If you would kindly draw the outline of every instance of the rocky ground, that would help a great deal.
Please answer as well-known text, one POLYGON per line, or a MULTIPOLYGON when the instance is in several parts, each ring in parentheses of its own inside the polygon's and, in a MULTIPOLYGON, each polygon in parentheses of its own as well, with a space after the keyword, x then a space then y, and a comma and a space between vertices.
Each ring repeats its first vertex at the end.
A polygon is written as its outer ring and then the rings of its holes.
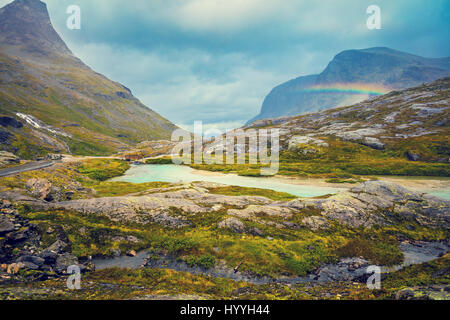
MULTIPOLYGON (((295 117, 287 117, 275 119, 258 120, 245 128, 278 127, 281 131, 281 136, 286 138, 288 148, 294 148, 299 144, 320 147, 330 147, 321 137, 334 136, 344 141, 355 142, 377 150, 383 150, 397 140, 407 139, 436 134, 448 134, 449 92, 449 86, 450 78, 446 78, 418 87, 392 92, 383 96, 367 100, 352 106, 333 109, 295 117)), ((405 156, 412 161, 419 161, 422 155, 412 152, 405 156)), ((448 157, 443 157, 435 161, 445 162, 449 161, 448 157)))
POLYGON ((54 243, 47 247, 42 246, 41 236, 36 226, 30 223, 30 221, 20 215, 8 200, 0 200, 0 240, 1 244, 0 249, 0 277, 3 279, 11 279, 12 276, 19 274, 22 269, 27 270, 38 270, 43 272, 38 274, 38 279, 43 280, 61 275, 66 274, 67 268, 72 265, 79 265, 83 271, 87 270, 90 266, 87 262, 85 265, 79 262, 78 258, 71 254, 71 243, 63 229, 59 227, 46 230, 47 234, 55 234, 57 239, 54 243))
MULTIPOLYGON (((156 277, 148 282, 141 280, 142 272, 159 272, 168 268, 173 271, 162 271, 167 277, 167 285, 176 279, 190 277, 202 285, 198 287, 165 287, 164 295, 194 294, 206 298, 277 298, 268 292, 278 292, 278 297, 309 298, 369 297, 372 293, 361 287, 365 281, 365 269, 372 264, 392 266, 401 264, 404 258, 417 257, 421 254, 432 258, 418 261, 423 262, 444 255, 448 250, 449 202, 426 194, 413 192, 393 183, 376 181, 367 181, 335 195, 316 198, 297 198, 262 190, 232 188, 224 185, 201 182, 182 185, 138 185, 93 181, 89 176, 104 177, 78 164, 61 164, 36 172, 28 172, 0 180, 0 243, 0 297, 36 298, 87 298, 84 294, 96 292, 97 298, 110 298, 123 291, 128 298, 155 298, 156 277), (89 281, 83 292, 68 292, 64 285, 68 265, 78 264, 89 281), (92 271, 99 260, 114 262, 96 271, 92 271), (127 265, 126 255, 137 257, 133 266, 127 265), (208 286, 223 293, 204 294, 208 286), (127 275, 115 267, 132 267, 127 275), (103 191, 116 192, 117 196, 103 196, 103 191), (115 259, 121 259, 125 264, 115 264, 115 259), (137 253, 144 249, 145 255, 137 253)), ((434 263, 441 274, 421 288, 418 282, 412 282, 408 290, 397 284, 379 294, 378 298, 445 298, 448 291, 443 285, 448 279, 448 260, 445 256, 434 263)), ((117 166, 116 160, 105 160, 106 164, 117 166)))
POLYGON ((227 210, 226 218, 216 225, 220 228, 226 228, 238 233, 263 234, 254 229, 247 229, 242 221, 250 221, 273 226, 279 229, 304 227, 316 230, 329 228, 332 221, 351 227, 362 227, 369 228, 375 225, 388 225, 396 222, 396 217, 413 220, 422 226, 450 228, 449 201, 425 194, 415 193, 391 182, 369 181, 360 184, 347 191, 321 199, 309 199, 301 198, 290 201, 274 201, 265 197, 251 196, 230 196, 211 194, 208 190, 225 186, 205 182, 181 185, 172 190, 152 190, 151 194, 51 202, 52 187, 50 183, 31 178, 26 184, 37 198, 26 198, 18 192, 0 193, 3 198, 24 202, 33 207, 43 210, 63 209, 82 213, 106 216, 113 221, 124 222, 132 222, 144 224, 152 222, 171 228, 183 227, 190 223, 188 216, 209 212, 219 212, 226 206, 231 208, 227 210), (314 213, 297 221, 296 216, 306 209, 314 213), (270 218, 279 218, 279 223, 275 222, 270 218))
POLYGON ((0 151, 0 168, 8 167, 12 165, 16 165, 20 163, 20 158, 11 153, 4 151, 0 151))

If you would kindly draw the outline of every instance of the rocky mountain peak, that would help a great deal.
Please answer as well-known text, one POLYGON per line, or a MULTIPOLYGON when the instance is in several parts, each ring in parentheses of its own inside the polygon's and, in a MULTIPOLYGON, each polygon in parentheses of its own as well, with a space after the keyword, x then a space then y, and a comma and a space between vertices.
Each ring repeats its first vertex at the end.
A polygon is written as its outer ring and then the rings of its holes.
POLYGON ((166 119, 145 106, 122 85, 94 71, 74 56, 53 27, 46 4, 38 0, 16 0, 0 9, 0 114, 4 121, 0 125, 0 149, 20 155, 24 158, 36 158, 51 153, 71 152, 75 154, 84 153, 103 155, 126 149, 129 145, 143 141, 167 139, 176 127, 166 119))
POLYGON ((9 53, 10 55, 41 57, 68 55, 72 56, 71 52, 57 33, 53 27, 50 19, 46 4, 39 0, 16 0, 0 9, 0 43, 3 52, 9 53))

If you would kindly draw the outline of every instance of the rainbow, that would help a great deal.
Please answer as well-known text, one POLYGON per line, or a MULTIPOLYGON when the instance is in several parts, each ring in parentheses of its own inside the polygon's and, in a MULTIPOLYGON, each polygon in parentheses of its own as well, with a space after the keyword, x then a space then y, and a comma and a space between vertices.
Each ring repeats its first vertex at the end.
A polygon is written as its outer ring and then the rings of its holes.
POLYGON ((312 93, 343 93, 361 95, 368 95, 373 96, 382 95, 387 93, 393 90, 393 89, 382 85, 362 83, 335 83, 333 84, 321 85, 317 85, 306 88, 300 90, 301 92, 312 93))

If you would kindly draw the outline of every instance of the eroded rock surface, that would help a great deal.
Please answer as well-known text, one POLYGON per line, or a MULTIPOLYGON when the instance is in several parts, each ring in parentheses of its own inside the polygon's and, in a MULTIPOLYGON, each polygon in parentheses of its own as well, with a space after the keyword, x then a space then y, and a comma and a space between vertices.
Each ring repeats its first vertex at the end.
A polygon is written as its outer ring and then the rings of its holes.
POLYGON ((20 162, 20 158, 9 152, 4 151, 0 151, 0 168, 6 166, 14 164, 19 164, 20 162))
POLYGON ((375 225, 382 225, 397 223, 399 219, 416 222, 424 226, 431 227, 450 228, 450 205, 448 201, 435 197, 410 191, 394 183, 377 181, 369 181, 360 184, 347 191, 338 193, 327 198, 299 198, 288 202, 276 201, 260 196, 228 196, 210 193, 209 188, 217 186, 195 184, 183 189, 140 196, 129 196, 88 199, 48 203, 42 201, 33 202, 26 198, 27 203, 43 209, 64 209, 89 214, 103 215, 114 221, 140 223, 157 223, 167 227, 178 228, 192 224, 189 218, 199 214, 226 210, 227 215, 221 225, 237 232, 248 232, 261 235, 261 232, 240 227, 236 220, 242 222, 249 221, 278 228, 297 228, 302 226, 315 230, 327 229, 332 222, 352 227, 364 227, 369 228, 375 225), (228 220, 231 216, 235 220, 228 220))
POLYGON ((69 266, 74 265, 78 265, 81 270, 87 270, 90 265, 81 264, 75 256, 71 252, 71 244, 63 229, 59 225, 54 231, 57 235, 58 239, 51 245, 47 247, 42 245, 42 237, 36 226, 21 216, 18 212, 8 200, 0 200, 0 280, 16 274, 21 270, 40 270, 42 276, 51 276, 65 274, 69 266), (6 277, 1 277, 2 273, 6 274, 6 277))

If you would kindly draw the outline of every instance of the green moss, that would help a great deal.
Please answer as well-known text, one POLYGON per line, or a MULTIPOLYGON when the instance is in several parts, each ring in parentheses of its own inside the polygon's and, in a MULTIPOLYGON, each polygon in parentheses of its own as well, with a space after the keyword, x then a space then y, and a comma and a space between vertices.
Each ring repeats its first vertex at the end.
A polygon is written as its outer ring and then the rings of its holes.
POLYGON ((67 143, 72 153, 77 155, 88 156, 106 156, 110 155, 114 153, 115 149, 111 147, 107 147, 103 145, 84 141, 80 141, 72 139, 69 139, 67 143))
POLYGON ((273 200, 277 200, 286 201, 291 200, 297 198, 297 197, 288 193, 273 191, 274 190, 243 187, 235 186, 229 186, 225 187, 222 187, 209 189, 210 193, 217 194, 232 196, 238 196, 242 195, 253 196, 262 196, 273 200))
POLYGON ((107 197, 122 196, 142 192, 150 189, 161 188, 165 188, 170 186, 170 183, 158 182, 140 183, 138 184, 126 182, 101 182, 96 184, 90 185, 91 188, 97 190, 96 197, 107 197))
POLYGON ((450 254, 447 254, 436 260, 421 264, 411 266, 388 275, 386 277, 383 281, 383 287, 392 292, 406 287, 419 286, 434 284, 443 284, 448 285, 450 278, 449 268, 450 264, 450 254))
POLYGON ((398 246, 396 241, 384 238, 385 239, 371 239, 359 237, 348 241, 345 245, 341 247, 337 250, 337 254, 342 257, 362 257, 377 265, 387 265, 387 266, 400 264, 403 260, 403 255, 398 246))
POLYGON ((209 269, 215 266, 216 262, 216 258, 214 256, 207 254, 199 256, 192 256, 194 255, 187 256, 185 260, 186 264, 190 266, 191 267, 195 267, 197 266, 201 268, 208 269, 209 269))
POLYGON ((171 158, 157 158, 153 159, 148 159, 144 162, 147 164, 153 164, 160 165, 169 164, 173 164, 173 162, 171 158))
POLYGON ((91 159, 84 162, 77 167, 80 173, 87 176, 92 179, 100 181, 104 181, 110 179, 114 177, 123 175, 131 166, 125 161, 114 159, 91 159))
POLYGON ((241 176, 254 177, 258 177, 262 176, 261 174, 261 170, 259 169, 245 169, 247 170, 242 170, 237 172, 238 175, 241 176))
POLYGON ((329 183, 348 183, 355 184, 361 181, 350 179, 346 179, 334 178, 330 178, 332 179, 327 179, 326 182, 329 183))

